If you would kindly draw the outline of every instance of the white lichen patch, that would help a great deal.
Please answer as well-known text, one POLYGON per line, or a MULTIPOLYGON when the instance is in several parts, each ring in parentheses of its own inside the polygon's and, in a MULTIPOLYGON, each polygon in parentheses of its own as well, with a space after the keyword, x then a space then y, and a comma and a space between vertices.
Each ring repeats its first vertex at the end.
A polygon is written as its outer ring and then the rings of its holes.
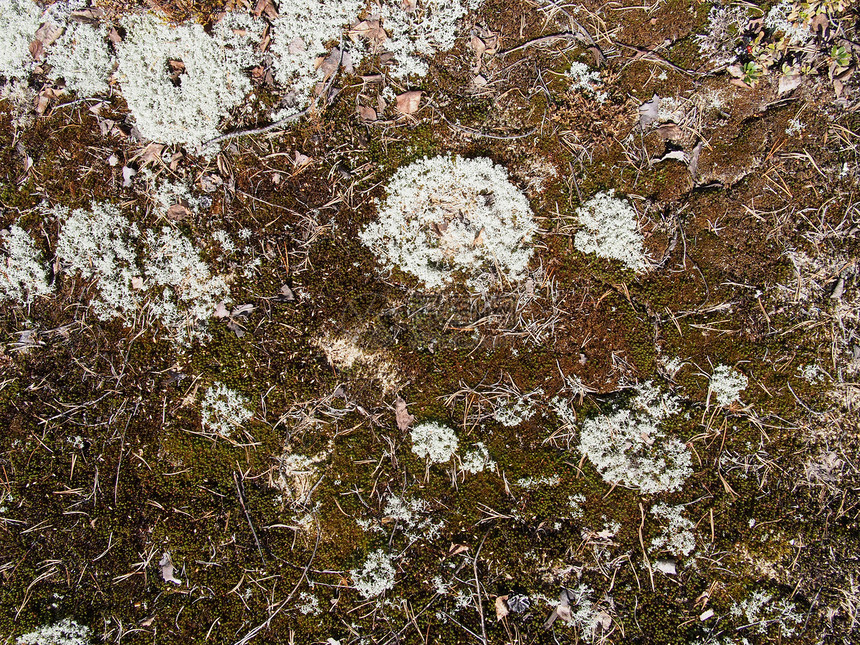
POLYGON ((331 48, 326 46, 342 39, 345 28, 358 18, 364 3, 357 0, 329 0, 322 2, 315 0, 287 0, 279 3, 279 16, 274 22, 272 48, 275 78, 281 84, 291 89, 294 94, 294 102, 300 106, 305 105, 315 84, 323 78, 323 72, 318 70, 318 57, 326 55, 331 48))
POLYGON ((568 75, 572 82, 572 89, 578 90, 589 96, 593 96, 597 100, 602 103, 606 100, 606 93, 602 91, 603 83, 599 72, 591 69, 585 64, 575 60, 571 65, 568 75))
POLYGON ((561 481, 560 476, 556 475, 518 478, 516 481, 516 485, 526 490, 533 490, 548 487, 553 487, 558 485, 561 481))
POLYGON ((764 18, 764 26, 779 36, 786 39, 792 46, 802 46, 814 36, 809 26, 803 19, 797 9, 797 5, 789 0, 780 0, 782 1, 772 6, 764 18))
POLYGON ((167 327, 175 331, 180 342, 186 341, 193 336, 197 325, 214 314, 218 302, 229 299, 229 289, 223 276, 211 275, 209 267, 201 258, 190 241, 174 229, 164 227, 159 234, 151 230, 146 233, 146 245, 148 249, 144 270, 148 287, 155 287, 159 293, 150 303, 150 311, 167 327))
POLYGON ((68 27, 60 38, 49 50, 46 61, 51 68, 50 77, 56 79, 63 78, 67 88, 83 96, 90 96, 106 93, 109 89, 108 80, 113 70, 115 62, 108 48, 106 27, 86 24, 76 24, 68 27))
POLYGON ((431 541, 437 538, 443 525, 442 521, 434 521, 429 513, 430 509, 429 504, 421 499, 410 499, 393 495, 387 499, 383 512, 384 519, 397 522, 397 526, 401 529, 411 544, 421 539, 431 541))
POLYGON ((321 611, 319 600, 315 595, 303 591, 299 595, 298 601, 299 599, 298 611, 304 615, 319 615, 321 611))
POLYGON ((755 591, 747 598, 739 602, 735 602, 730 610, 731 615, 741 620, 750 631, 765 635, 775 628, 779 635, 785 638, 793 636, 805 618, 798 612, 795 603, 783 598, 775 599, 772 595, 761 591, 755 591))
POLYGON ((708 394, 708 400, 722 407, 727 407, 739 400, 741 392, 748 386, 748 378, 744 375, 736 370, 725 365, 718 365, 714 370, 710 378, 708 394))
POLYGON ((447 463, 455 453, 458 447, 458 438, 451 427, 435 422, 426 422, 414 426, 411 431, 412 452, 421 457, 426 458, 433 463, 447 463))
MULTIPOLYGON (((607 482, 627 486, 648 494, 679 490, 692 472, 692 457, 684 443, 666 434, 661 428, 661 421, 679 413, 678 401, 670 395, 663 393, 649 382, 636 387, 637 394, 630 403, 630 407, 586 419, 581 425, 578 450, 585 455, 607 482)), ((569 407, 562 400, 553 402, 556 412, 564 423, 573 427, 577 424, 569 407)))
POLYGON ((42 10, 38 5, 30 0, 3 0, 0 4, 0 75, 7 79, 20 78, 26 77, 33 65, 33 61, 29 47, 41 22, 42 10))
MULTIPOLYGON (((194 214, 199 213, 204 207, 206 199, 195 195, 186 181, 175 181, 163 180, 156 185, 151 179, 151 198, 162 215, 167 214, 170 208, 178 205, 182 205, 194 214)), ((148 169, 143 172, 148 173, 148 169)))
POLYGON ((7 80, 6 84, 0 85, 0 101, 6 101, 10 115, 12 128, 16 131, 28 128, 33 124, 35 118, 36 92, 29 86, 25 80, 15 78, 7 80))
POLYGON ((90 641, 91 630, 87 627, 79 624, 73 620, 67 618, 53 624, 41 627, 34 631, 17 638, 17 645, 89 645, 90 641))
POLYGON ((495 410, 493 414, 493 418, 505 427, 514 427, 532 418, 537 410, 532 396, 523 396, 509 401, 495 410))
POLYGON ((396 572, 392 564, 391 558, 381 550, 377 550, 369 555, 362 568, 351 572, 355 588, 365 599, 374 598, 393 588, 394 586, 396 572))
POLYGON ((262 24, 240 14, 229 14, 215 29, 211 37, 195 22, 172 27, 152 15, 129 15, 122 21, 128 35, 118 47, 118 74, 124 97, 135 119, 138 130, 146 138, 164 143, 197 146, 217 136, 219 124, 232 108, 241 103, 252 86, 243 69, 252 65, 259 59, 252 46, 261 33, 262 24))
POLYGON ((518 280, 523 276, 532 254, 530 243, 537 229, 527 199, 508 179, 507 172, 487 158, 469 159, 443 156, 423 159, 397 170, 386 188, 387 198, 380 204, 377 220, 366 227, 360 234, 361 241, 373 250, 387 267, 396 267, 415 276, 431 289, 442 287, 460 273, 470 276, 472 284, 478 284, 480 275, 499 271, 507 281, 518 280))
POLYGON ((488 449, 483 442, 477 442, 471 450, 465 453, 461 459, 461 466, 464 471, 473 474, 485 471, 495 471, 497 466, 495 461, 490 457, 488 449))
POLYGON ((594 253, 599 257, 619 261, 632 270, 638 272, 645 271, 651 264, 644 248, 644 237, 638 228, 636 212, 627 200, 614 197, 614 190, 607 192, 599 193, 584 203, 576 212, 582 229, 574 235, 574 247, 584 253, 594 253))
POLYGON ((253 412, 250 408, 250 401, 244 396, 217 381, 206 391, 201 402, 201 421, 204 431, 228 437, 235 431, 240 428, 253 416, 253 412))
POLYGON ((584 514, 583 504, 586 502, 586 498, 582 493, 577 493, 568 496, 568 503, 570 510, 569 517, 572 519, 582 519, 584 514))
POLYGON ((734 5, 725 6, 721 5, 716 5, 711 7, 704 33, 696 36, 699 50, 703 58, 718 66, 733 64, 738 58, 738 46, 748 23, 746 7, 734 5))
POLYGON ((98 317, 107 320, 128 315, 137 310, 141 302, 139 279, 141 274, 137 261, 135 242, 140 235, 136 224, 131 223, 112 205, 93 202, 89 210, 79 209, 70 212, 64 207, 55 207, 52 212, 62 222, 56 250, 56 256, 65 272, 96 281, 94 287, 98 294, 92 301, 92 307, 98 317))
POLYGON ((286 454, 278 459, 278 472, 276 477, 272 480, 272 484, 286 496, 289 502, 301 502, 306 499, 318 479, 319 464, 325 460, 328 455, 325 451, 311 457, 296 453, 286 454))
POLYGON ((689 556, 695 549, 694 523, 683 516, 684 506, 670 506, 664 503, 658 503, 651 508, 651 512, 654 516, 668 522, 661 534, 653 539, 651 543, 651 549, 655 551, 665 551, 678 556, 689 556))
POLYGON ((0 254, 0 301, 9 300, 28 305, 35 297, 46 295, 52 291, 48 283, 46 270, 41 260, 41 254, 36 248, 32 238, 27 232, 17 225, 13 224, 8 229, 0 232, 0 243, 2 247, 0 254))
POLYGON ((481 4, 481 0, 468 0, 464 3, 459 0, 384 0, 376 7, 374 17, 380 19, 387 36, 381 45, 383 49, 393 55, 393 63, 389 73, 394 77, 402 79, 411 75, 424 76, 429 72, 426 59, 436 53, 449 50, 454 46, 460 24, 470 9, 474 9, 481 4))

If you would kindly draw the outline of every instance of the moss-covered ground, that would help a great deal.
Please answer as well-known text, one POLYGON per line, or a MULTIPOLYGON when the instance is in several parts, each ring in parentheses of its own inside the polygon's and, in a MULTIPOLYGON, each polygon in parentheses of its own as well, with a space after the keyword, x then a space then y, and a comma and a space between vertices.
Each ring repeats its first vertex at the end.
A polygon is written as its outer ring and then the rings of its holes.
MULTIPOLYGON (((179 347, 149 318, 103 323, 88 308, 95 286, 51 267, 54 293, 26 307, 6 302, 0 317, 0 641, 68 617, 91 628, 94 643, 672 643, 849 643, 859 638, 858 363, 857 97, 848 78, 838 102, 826 69, 810 74, 792 93, 777 95, 775 75, 745 88, 701 58, 695 36, 705 29, 710 4, 684 0, 563 3, 489 0, 467 19, 455 49, 432 59, 430 75, 405 88, 424 91, 418 112, 399 116, 392 106, 372 124, 358 118, 356 104, 375 104, 380 89, 366 79, 385 70, 376 58, 334 80, 340 91, 329 104, 285 129, 232 140, 211 160, 176 149, 172 166, 153 159, 147 166, 159 179, 187 180, 200 195, 203 176, 221 178, 209 207, 177 224, 231 280, 232 302, 254 304, 240 337, 221 320, 209 320, 207 337, 179 347), (460 286, 432 294, 404 272, 384 272, 357 234, 374 217, 387 180, 402 164, 436 153, 491 157, 526 191, 540 225, 528 286, 505 284, 479 296, 460 286), (683 413, 665 430, 685 443, 693 457, 693 475, 675 492, 651 496, 607 481, 577 449, 578 425, 564 426, 550 401, 558 395, 570 401, 578 421, 614 409, 637 383, 652 381, 682 400, 683 413), (590 196, 611 188, 635 204, 655 268, 640 274, 573 248, 577 207, 590 196), (498 467, 472 475, 453 462, 428 466, 412 452, 409 434, 395 423, 395 398, 402 397, 417 422, 439 420, 456 429, 462 450, 482 441, 498 467), (229 439, 201 433, 200 397, 216 381, 250 398, 255 417, 229 439), (648 509, 660 501, 681 506, 694 525, 695 551, 675 560, 675 574, 660 572, 651 542, 666 528, 648 509), (638 128, 639 106, 656 94, 685 106, 691 122, 678 142, 638 128), (396 584, 382 596, 365 600, 354 587, 356 572, 377 548, 393 557, 396 584), (719 364, 732 366, 749 378, 739 402, 721 409, 708 399, 709 376, 719 364), (392 495, 427 502, 422 517, 440 528, 416 537, 383 510, 392 495), (598 46, 603 56, 604 102, 574 90, 566 73, 573 60, 593 64, 598 46), (547 622, 562 590, 590 587, 590 623, 547 622), (794 607, 800 622, 764 610, 757 619, 732 611, 758 591, 794 607), (468 27, 498 36, 498 49, 482 58, 484 84, 476 84, 468 27), (494 419, 494 411, 529 392, 532 417, 511 428, 494 419), (249 229, 242 253, 224 259, 207 241, 219 229, 235 237, 249 229), (690 150, 702 142, 695 172, 679 159, 658 160, 670 149, 690 150), (294 475, 284 469, 289 454, 317 459, 308 474, 294 475), (570 32, 575 24, 590 32, 595 48, 571 38, 535 39, 570 32), (158 562, 169 552, 181 584, 164 581, 158 562), (346 342, 360 358, 339 361, 327 347, 346 342), (507 613, 506 597, 528 595, 530 607, 507 613), (820 369, 815 379, 800 374, 810 364, 820 369), (842 274, 845 293, 830 297, 842 274), (787 135, 797 117, 805 129, 787 135)), ((168 222, 153 204, 142 172, 124 189, 121 170, 144 146, 129 136, 126 106, 117 95, 101 103, 60 99, 21 129, 11 101, 0 101, 0 209, 3 227, 17 222, 32 232, 44 257, 53 260, 58 230, 43 204, 84 207, 93 200, 114 202, 144 229, 168 222), (104 118, 123 126, 104 133, 104 118)), ((177 19, 213 22, 224 2, 148 2, 177 19)), ((232 131, 261 125, 256 117, 237 115, 232 131)), ((259 87, 258 99, 273 102, 278 88, 259 87)), ((103 2, 108 11, 129 10, 125 3, 103 2)))

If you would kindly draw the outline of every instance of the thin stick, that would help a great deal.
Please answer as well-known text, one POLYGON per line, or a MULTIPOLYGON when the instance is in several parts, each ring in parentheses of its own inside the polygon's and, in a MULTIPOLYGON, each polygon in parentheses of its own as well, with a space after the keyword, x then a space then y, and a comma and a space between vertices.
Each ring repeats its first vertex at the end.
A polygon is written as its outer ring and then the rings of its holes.
POLYGON ((283 126, 308 114, 310 110, 310 107, 296 113, 285 117, 269 125, 258 128, 233 132, 224 134, 204 142, 201 146, 202 150, 209 146, 219 144, 226 141, 245 136, 251 136, 268 132, 281 128, 283 126))
POLYGON ((259 541, 243 499, 243 492, 237 475, 234 471, 233 476, 237 491, 237 494, 239 498, 240 504, 245 515, 253 536, 260 556, 263 563, 267 566, 259 541))
POLYGON ((500 57, 504 56, 513 52, 521 50, 531 46, 536 46, 553 42, 559 40, 573 40, 593 44, 595 43, 589 37, 569 32, 564 33, 553 34, 535 38, 513 48, 498 53, 500 57))
POLYGON ((644 543, 643 532, 645 517, 644 509, 642 504, 640 501, 639 506, 641 514, 641 520, 638 533, 639 537, 640 545, 642 549, 645 562, 648 569, 652 590, 653 592, 655 588, 653 577, 653 572, 644 543))
POLYGON ((488 534, 488 531, 482 539, 473 559, 473 571, 475 582, 477 597, 478 609, 481 623, 482 641, 484 645, 487 645, 487 639, 484 614, 481 596, 481 591, 477 569, 477 563, 479 556, 481 550, 488 534))
POLYGON ((272 620, 276 617, 291 599, 300 586, 306 578, 311 565, 315 558, 320 540, 321 536, 321 528, 318 529, 315 546, 310 558, 302 573, 299 580, 295 585, 286 599, 282 601, 272 614, 262 623, 250 631, 241 639, 233 645, 244 645, 254 638, 259 632, 270 625, 272 620))

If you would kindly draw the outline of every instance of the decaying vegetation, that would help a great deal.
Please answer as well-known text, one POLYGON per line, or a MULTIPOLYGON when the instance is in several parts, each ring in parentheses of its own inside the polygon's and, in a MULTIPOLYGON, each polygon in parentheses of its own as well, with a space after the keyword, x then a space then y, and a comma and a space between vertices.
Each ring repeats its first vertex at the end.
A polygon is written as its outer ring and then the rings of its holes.
POLYGON ((860 639, 860 463, 860 375, 858 32, 852 3, 832 0, 739 3, 527 0, 362 2, 117 0, 46 3, 0 0, 0 216, 0 638, 9 643, 678 643, 848 643, 860 639), (410 184, 432 169, 448 169, 410 200, 410 184), (455 166, 462 194, 444 195, 455 166), (395 213, 382 234, 379 213, 395 213))

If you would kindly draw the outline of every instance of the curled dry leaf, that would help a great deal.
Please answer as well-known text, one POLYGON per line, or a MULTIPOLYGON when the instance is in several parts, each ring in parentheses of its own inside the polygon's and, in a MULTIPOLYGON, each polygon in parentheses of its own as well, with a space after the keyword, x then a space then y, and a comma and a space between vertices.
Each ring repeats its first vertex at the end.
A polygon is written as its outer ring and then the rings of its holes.
POLYGON ((169 552, 165 552, 160 560, 159 565, 162 577, 165 582, 170 582, 179 585, 183 584, 181 580, 174 576, 175 568, 169 552))
POLYGON ((687 164, 689 159, 686 153, 682 150, 673 150, 668 152, 661 157, 656 160, 658 162, 669 160, 676 160, 681 162, 687 164))
POLYGON ((334 48, 330 54, 326 57, 319 57, 317 60, 317 69, 322 72, 325 80, 327 80, 336 73, 341 63, 343 56, 342 50, 338 48, 334 48))
POLYGON ((182 203, 177 203, 170 206, 167 210, 167 217, 172 220, 179 221, 186 219, 191 215, 191 211, 182 203))
POLYGON ((825 38, 829 35, 829 21, 826 15, 827 14, 819 13, 813 16, 810 21, 809 26, 812 32, 825 38))
POLYGON ((683 137, 683 131, 678 125, 672 122, 668 122, 660 125, 656 130, 659 136, 665 140, 676 140, 683 137))
POLYGON ((470 45, 471 47, 479 58, 486 52, 486 45, 483 40, 476 35, 472 34, 470 41, 470 45))
POLYGON ((36 100, 35 112, 40 116, 44 114, 51 102, 51 101, 60 97, 64 94, 64 90, 59 90, 49 87, 47 87, 40 91, 36 100))
POLYGON ((696 144, 691 152, 689 156, 688 167, 689 171, 695 180, 697 172, 699 159, 704 142, 700 140, 696 144))
POLYGON ((223 301, 217 303, 215 311, 214 316, 219 319, 229 317, 229 311, 223 301))
POLYGON ((207 193, 215 193, 223 184, 223 180, 219 174, 210 173, 202 176, 200 180, 200 184, 203 191, 207 193))
POLYGON ((464 552, 470 549, 468 545, 456 543, 452 543, 449 549, 448 557, 450 557, 464 552))
POLYGON ((408 412, 406 403, 399 395, 395 402, 395 414, 397 426, 400 431, 405 431, 409 429, 414 422, 415 417, 408 412))
POLYGON ((639 124, 642 129, 646 129, 657 120, 659 111, 660 101, 660 97, 656 94, 654 94, 651 100, 640 105, 639 110, 639 124))
POLYGON ((258 18, 264 13, 268 19, 273 20, 279 16, 272 0, 258 0, 254 9, 253 14, 258 18))
POLYGON ((506 602, 508 598, 508 594, 503 596, 498 596, 495 600, 495 609, 497 621, 500 621, 504 618, 509 614, 509 610, 506 602))
POLYGON ((396 107, 399 112, 406 115, 410 115, 414 113, 418 110, 423 92, 421 91, 409 91, 396 96, 396 107))
POLYGON ((161 161, 163 151, 165 146, 163 144, 155 143, 151 143, 138 150, 132 158, 132 160, 139 160, 141 167, 153 162, 161 161))
POLYGON ((596 624, 601 626, 604 632, 608 631, 612 624, 612 617, 607 613, 601 610, 597 615, 595 620, 596 624))
POLYGON ((307 46, 301 37, 295 37, 290 43, 288 47, 288 54, 295 55, 303 53, 307 50, 307 46))
POLYGON ((364 38, 371 42, 372 46, 377 46, 388 40, 388 35, 382 27, 379 19, 373 20, 364 20, 358 23, 351 28, 349 35, 354 41, 360 38, 364 38))
POLYGON ((70 16, 73 21, 83 23, 91 24, 93 25, 98 24, 99 20, 104 17, 105 13, 104 10, 98 7, 87 7, 87 8, 70 12, 70 16))
POLYGON ((30 43, 29 48, 31 54, 34 60, 39 61, 44 60, 45 50, 57 40, 63 32, 63 28, 56 25, 52 21, 47 21, 41 25, 34 35, 34 40, 30 43))
POLYGON ((788 75, 784 75, 779 78, 778 89, 778 94, 782 95, 783 94, 791 91, 798 87, 801 83, 801 74, 790 74, 788 75))
POLYGON ((255 305, 248 303, 235 307, 231 313, 233 317, 245 315, 246 316, 248 315, 256 309, 255 305))
POLYGON ((357 108, 357 112, 360 119, 367 122, 372 122, 377 120, 377 111, 370 107, 359 105, 357 108))

